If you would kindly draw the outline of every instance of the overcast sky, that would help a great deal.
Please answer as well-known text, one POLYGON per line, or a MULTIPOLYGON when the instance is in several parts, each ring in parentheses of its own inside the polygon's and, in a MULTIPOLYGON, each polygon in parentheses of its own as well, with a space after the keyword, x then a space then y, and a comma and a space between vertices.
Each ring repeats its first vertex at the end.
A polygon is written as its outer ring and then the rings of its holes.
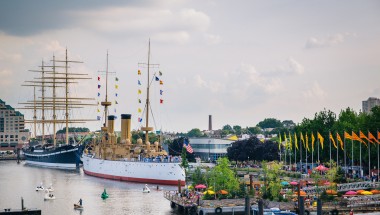
MULTIPOLYGON (((147 61, 148 41, 151 40, 151 63, 161 64, 159 69, 152 69, 152 73, 162 71, 163 75, 159 77, 165 84, 152 87, 152 103, 156 129, 187 132, 193 128, 208 129, 208 115, 213 115, 213 128, 218 129, 225 125, 254 126, 265 118, 276 118, 280 120, 292 120, 298 124, 304 118, 310 118, 325 108, 339 114, 340 110, 350 107, 360 112, 362 101, 372 97, 380 97, 380 2, 376 0, 351 1, 325 0, 319 1, 267 0, 263 1, 243 0, 234 1, 222 0, 102 1, 82 1, 15 0, 0 2, 0 98, 14 107, 21 107, 18 103, 33 99, 32 89, 20 86, 24 81, 31 80, 36 74, 27 71, 39 68, 42 60, 50 65, 53 54, 59 59, 64 58, 64 51, 67 46, 70 59, 84 61, 79 65, 73 65, 71 70, 88 73, 94 80, 83 82, 75 88, 75 94, 97 98, 97 71, 105 70, 107 49, 109 53, 109 71, 116 73, 120 83, 110 82, 111 100, 117 100, 119 104, 110 109, 111 114, 131 113, 134 130, 139 127, 138 118, 138 88, 145 96, 146 90, 137 84, 139 78, 146 84, 146 77, 136 75, 139 68, 145 76, 146 70, 137 64, 147 61), (119 89, 115 91, 114 84, 119 84, 119 89), (163 89, 163 95, 158 94, 163 89), (118 97, 113 97, 117 91, 118 97), (161 98, 164 102, 159 104, 161 98)), ((96 119, 97 107, 87 109, 84 116, 96 119)), ((98 129, 100 122, 84 124, 92 130, 98 129)), ((30 111, 22 111, 29 120, 32 116, 30 111)), ((115 128, 119 130, 119 122, 115 128)), ((104 99, 104 93, 99 97, 104 99)))

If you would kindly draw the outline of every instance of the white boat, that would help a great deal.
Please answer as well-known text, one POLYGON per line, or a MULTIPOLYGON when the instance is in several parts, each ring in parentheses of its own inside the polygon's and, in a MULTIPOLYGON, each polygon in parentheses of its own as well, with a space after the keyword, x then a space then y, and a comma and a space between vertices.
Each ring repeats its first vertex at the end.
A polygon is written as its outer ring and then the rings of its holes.
POLYGON ((145 187, 143 189, 143 193, 150 193, 150 190, 147 184, 145 184, 145 187))
POLYGON ((55 195, 49 192, 45 194, 44 199, 47 200, 54 200, 56 198, 55 195))
POLYGON ((36 187, 36 191, 44 191, 45 189, 43 186, 42 182, 41 184, 36 187))
MULTIPOLYGON (((131 114, 121 114, 121 137, 117 137, 114 131, 114 121, 117 116, 108 116, 108 109, 112 102, 108 101, 106 93, 105 100, 100 103, 104 108, 104 121, 99 138, 94 138, 92 146, 85 150, 82 158, 83 164, 83 169, 85 174, 98 177, 116 180, 155 184, 178 185, 185 186, 185 170, 181 167, 179 157, 172 157, 165 151, 160 143, 156 142, 150 145, 148 133, 154 130, 148 124, 148 112, 146 115, 146 126, 140 129, 145 132, 145 139, 144 144, 142 139, 138 139, 136 144, 132 144, 131 125, 131 114), (120 138, 120 142, 116 141, 120 138)), ((149 99, 149 95, 146 100, 146 104, 145 110, 150 112, 149 99)), ((147 74, 149 80, 149 54, 148 56, 147 74)), ((106 80, 108 80, 108 68, 106 68, 106 80)), ((149 83, 146 91, 149 92, 149 83)), ((108 64, 108 53, 107 55, 107 66, 108 64)))
POLYGON ((53 186, 51 185, 47 188, 45 189, 49 192, 53 192, 54 190, 53 186))

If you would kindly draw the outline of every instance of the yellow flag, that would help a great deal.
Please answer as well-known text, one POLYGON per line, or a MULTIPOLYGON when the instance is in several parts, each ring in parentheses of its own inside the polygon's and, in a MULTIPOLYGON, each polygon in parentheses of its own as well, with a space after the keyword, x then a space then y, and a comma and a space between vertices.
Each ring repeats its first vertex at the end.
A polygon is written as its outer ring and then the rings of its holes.
POLYGON ((323 150, 324 143, 323 145, 324 139, 319 132, 317 132, 317 136, 321 145, 321 146, 323 150))
POLYGON ((314 134, 313 132, 311 137, 312 139, 312 151, 314 151, 314 145, 315 139, 314 134))
POLYGON ((306 132, 305 136, 306 142, 305 141, 306 148, 309 152, 310 150, 308 144, 308 136, 306 132))
POLYGON ((300 140, 301 140, 304 147, 305 147, 305 142, 304 137, 301 131, 300 136, 300 140))
POLYGON ((139 69, 138 71, 138 75, 141 75, 141 71, 139 69))
POLYGON ((279 142, 278 147, 279 145, 279 150, 281 150, 282 140, 280 132, 279 134, 279 142))
POLYGON ((335 141, 330 131, 329 133, 329 137, 332 141, 335 148, 337 149, 337 146, 335 141))
POLYGON ((295 145, 295 146, 298 151, 298 143, 296 142, 298 142, 296 133, 294 133, 295 145))
POLYGON ((139 88, 138 93, 139 94, 141 94, 141 90, 139 88))
POLYGON ((290 149, 292 149, 292 137, 289 131, 289 141, 290 149))
POLYGON ((285 132, 284 132, 285 146, 286 149, 288 149, 289 145, 288 147, 288 142, 287 137, 285 132))
POLYGON ((141 108, 138 108, 138 112, 141 113, 142 112, 141 108))
POLYGON ((337 135, 337 139, 340 143, 341 149, 344 150, 344 143, 341 138, 338 132, 337 135))
POLYGON ((115 88, 116 89, 118 89, 118 85, 116 83, 115 88))

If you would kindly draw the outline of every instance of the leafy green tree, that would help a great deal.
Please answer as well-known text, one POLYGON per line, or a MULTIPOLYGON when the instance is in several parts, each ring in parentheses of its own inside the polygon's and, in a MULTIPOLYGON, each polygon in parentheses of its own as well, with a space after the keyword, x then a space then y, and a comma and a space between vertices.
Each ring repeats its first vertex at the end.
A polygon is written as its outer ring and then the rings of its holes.
POLYGON ((185 168, 185 169, 188 168, 189 164, 188 166, 188 162, 186 157, 187 155, 185 146, 184 148, 183 146, 181 156, 182 160, 181 162, 181 166, 185 168))
POLYGON ((194 128, 188 132, 187 135, 189 137, 202 137, 203 135, 203 133, 199 130, 201 129, 195 128, 194 128))
POLYGON ((259 127, 255 126, 256 127, 247 127, 248 133, 250 134, 257 135, 255 134, 260 134, 262 131, 263 130, 259 127))
POLYGON ((248 157, 252 160, 262 161, 263 160, 271 161, 275 160, 279 160, 278 147, 278 143, 269 140, 269 141, 262 142, 254 136, 250 138, 245 140, 240 140, 232 143, 232 146, 227 148, 227 156, 230 160, 239 161, 247 161, 248 157))
POLYGON ((222 189, 227 189, 225 190, 231 191, 235 190, 239 188, 239 182, 234 173, 229 167, 229 160, 225 157, 220 157, 217 161, 217 165, 212 169, 209 172, 209 174, 207 182, 209 186, 213 186, 216 192, 222 189))
POLYGON ((283 125, 280 120, 278 120, 274 118, 265 118, 265 119, 257 124, 257 126, 263 129, 270 128, 274 128, 283 127, 283 125))
POLYGON ((265 198, 274 199, 278 200, 280 195, 281 186, 280 179, 280 171, 282 167, 282 165, 277 162, 270 162, 272 163, 263 162, 262 165, 263 170, 264 174, 264 193, 263 197, 265 198))
POLYGON ((237 125, 235 125, 234 127, 233 125, 233 130, 236 135, 241 135, 242 131, 242 130, 241 126, 237 125))
POLYGON ((177 138, 171 141, 172 140, 167 141, 166 144, 168 144, 169 152, 170 155, 177 156, 181 155, 182 157, 183 149, 185 149, 186 156, 187 160, 191 162, 195 162, 195 157, 194 153, 191 153, 187 152, 185 147, 183 147, 184 142, 185 138, 186 137, 179 137, 181 138, 177 138))
POLYGON ((197 166, 192 174, 192 177, 191 177, 193 184, 194 185, 198 184, 202 184, 206 183, 206 181, 205 174, 203 174, 200 167, 198 165, 198 168, 197 166))

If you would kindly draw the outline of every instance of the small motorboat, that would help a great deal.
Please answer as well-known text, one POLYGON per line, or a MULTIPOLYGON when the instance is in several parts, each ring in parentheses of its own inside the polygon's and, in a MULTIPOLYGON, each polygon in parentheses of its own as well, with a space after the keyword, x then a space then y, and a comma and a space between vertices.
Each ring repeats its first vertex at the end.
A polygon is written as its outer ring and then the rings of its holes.
POLYGON ((109 196, 106 191, 106 190, 105 188, 102 194, 101 195, 102 200, 103 199, 107 199, 109 196))
POLYGON ((52 187, 52 183, 48 188, 45 189, 49 192, 53 192, 54 190, 53 185, 52 187))
POLYGON ((54 194, 50 193, 46 193, 44 199, 47 200, 54 200, 56 198, 54 194))
POLYGON ((79 210, 83 210, 83 206, 78 204, 74 204, 74 209, 79 210))
POLYGON ((42 184, 42 182, 40 186, 39 184, 36 188, 36 191, 41 191, 45 190, 45 189, 42 184))
POLYGON ((150 190, 147 184, 145 184, 145 187, 143 189, 143 193, 150 193, 150 190))

